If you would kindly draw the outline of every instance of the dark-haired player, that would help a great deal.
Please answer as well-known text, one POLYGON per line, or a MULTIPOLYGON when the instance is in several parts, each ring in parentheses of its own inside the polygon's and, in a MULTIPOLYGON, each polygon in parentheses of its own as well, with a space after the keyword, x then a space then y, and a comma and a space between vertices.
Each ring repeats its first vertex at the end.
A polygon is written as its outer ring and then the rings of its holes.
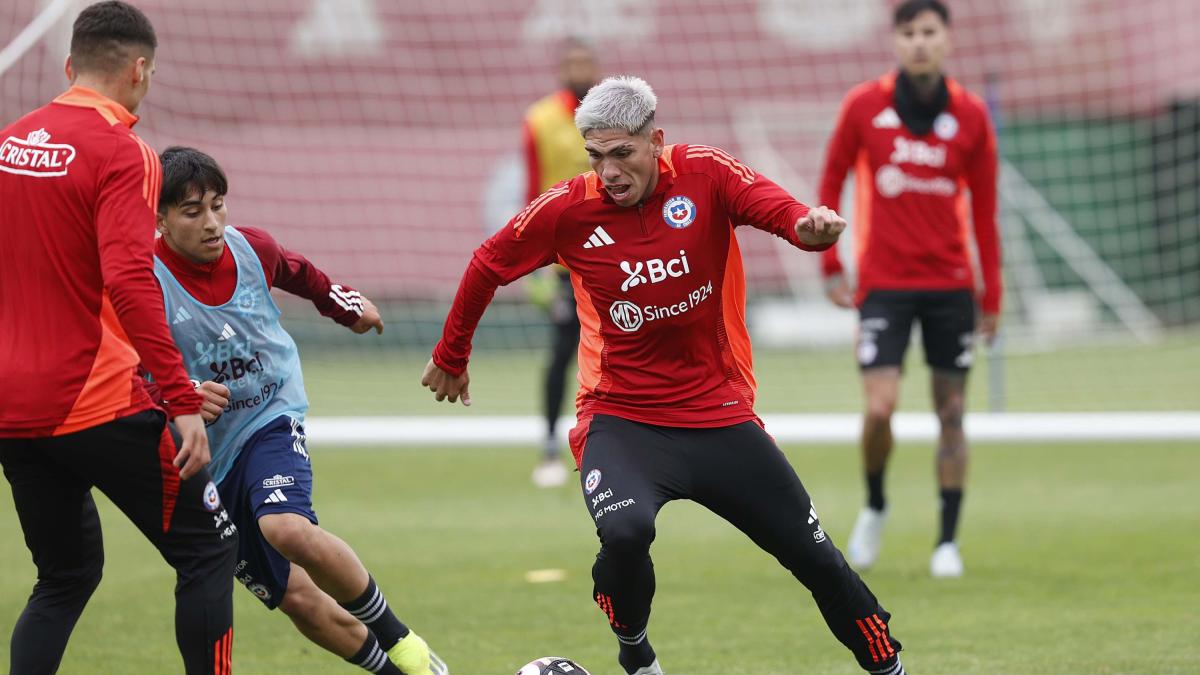
POLYGON ((447 669, 421 638, 398 620, 371 575, 347 543, 318 525, 312 502, 312 475, 303 424, 308 405, 296 344, 280 324, 280 312, 269 292, 274 287, 310 300, 322 314, 359 334, 384 328, 375 305, 351 287, 334 283, 307 259, 282 247, 262 229, 226 227, 228 180, 216 160, 194 148, 172 147, 162 152, 163 177, 158 219, 161 236, 155 248, 155 268, 173 338, 183 351, 186 369, 205 394, 214 479, 240 533, 236 576, 267 608, 280 608, 306 638, 362 668, 377 674, 446 675, 447 669))
POLYGON ((236 535, 207 470, 209 450, 197 395, 190 384, 163 317, 162 299, 151 271, 155 215, 161 171, 157 155, 131 131, 154 72, 157 38, 145 14, 123 2, 101 2, 85 8, 75 21, 65 72, 72 85, 64 94, 0 131, 0 281, 0 459, 37 573, 37 583, 11 634, 11 673, 36 674, 56 672, 74 625, 100 580, 104 558, 100 522, 90 488, 97 487, 128 516, 177 572, 175 629, 186 673, 229 674, 232 643, 232 579, 236 535), (165 400, 162 410, 156 408, 136 377, 139 360, 159 380, 165 400), (165 424, 171 417, 182 441, 175 439, 165 424))
POLYGON ((860 309, 857 351, 866 402, 862 441, 868 496, 847 545, 847 559, 861 570, 871 567, 879 553, 887 512, 884 491, 884 471, 893 446, 891 419, 898 397, 901 368, 914 323, 919 321, 926 360, 931 368, 934 404, 940 425, 936 464, 941 500, 941 529, 929 567, 934 577, 961 577, 964 565, 955 539, 967 468, 967 445, 963 429, 966 377, 972 362, 976 334, 990 341, 996 332, 1001 300, 1000 255, 996 221, 997 144, 984 103, 942 72, 942 63, 950 49, 948 9, 938 0, 907 0, 894 11, 894 34, 899 70, 855 87, 846 97, 829 147, 820 185, 821 203, 838 205, 846 173, 853 167, 856 175, 856 221, 857 283, 852 290, 834 246, 822 254, 828 297, 839 306, 860 309), (981 264, 982 292, 977 298, 967 233, 972 226, 981 264))

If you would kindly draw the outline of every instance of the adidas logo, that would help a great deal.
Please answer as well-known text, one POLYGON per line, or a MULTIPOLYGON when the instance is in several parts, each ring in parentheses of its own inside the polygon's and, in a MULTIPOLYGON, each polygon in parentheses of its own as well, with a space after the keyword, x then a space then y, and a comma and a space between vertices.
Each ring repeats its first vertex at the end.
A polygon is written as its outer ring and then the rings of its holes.
POLYGON ((227 323, 225 323, 221 333, 219 337, 218 336, 218 341, 226 341, 231 338, 237 335, 231 326, 227 323))
POLYGON ((602 226, 597 226, 587 241, 583 245, 584 249, 596 248, 614 244, 615 242, 608 233, 604 230, 602 226))
POLYGON ((193 318, 184 307, 180 307, 176 313, 172 322, 172 325, 177 325, 192 319, 193 318))
POLYGON ((895 109, 889 106, 877 115, 872 121, 872 127, 882 129, 896 129, 900 127, 901 121, 895 109))
POLYGON ((278 503, 287 502, 288 500, 281 490, 277 488, 270 493, 263 503, 278 503))

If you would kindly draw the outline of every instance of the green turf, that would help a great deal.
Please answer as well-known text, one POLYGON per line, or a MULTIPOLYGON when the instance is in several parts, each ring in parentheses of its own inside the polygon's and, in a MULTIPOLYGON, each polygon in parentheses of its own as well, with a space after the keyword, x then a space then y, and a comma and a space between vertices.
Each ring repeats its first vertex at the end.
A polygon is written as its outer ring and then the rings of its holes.
MULTIPOLYGON (((1009 355, 1003 364, 1007 411, 1200 410, 1200 336, 1183 334, 1156 345, 1118 345, 1009 355)), ((313 415, 419 415, 462 412, 461 408, 435 403, 418 382, 429 355, 400 351, 304 351, 304 366, 313 415)), ((861 404, 857 367, 848 348, 829 351, 756 351, 755 368, 759 381, 759 412, 856 412, 861 404)), ((467 415, 531 413, 540 409, 540 380, 545 356, 542 352, 480 351, 473 356, 471 366, 473 406, 467 415)), ((901 398, 901 410, 929 411, 929 375, 918 349, 910 349, 901 398)), ((989 406, 989 364, 984 358, 972 372, 968 400, 971 410, 986 410, 989 406)))
MULTIPOLYGON (((1200 672, 1200 612, 1195 577, 1200 561, 1200 502, 1195 495, 1200 449, 1185 444, 993 445, 976 447, 961 539, 968 572, 962 580, 934 582, 926 574, 934 535, 935 505, 930 448, 915 444, 899 448, 889 480, 893 511, 883 558, 865 578, 893 615, 892 631, 905 645, 904 660, 912 673, 1142 673, 1158 675, 1200 672)), ((357 548, 402 616, 434 644, 458 675, 510 675, 523 661, 549 654, 575 657, 597 675, 615 673, 615 645, 600 613, 590 602, 589 568, 596 548, 592 526, 576 490, 537 491, 527 483, 532 452, 515 449, 445 449, 343 450, 313 447, 317 506, 324 525, 357 548), (535 568, 562 568, 569 575, 563 583, 529 585, 522 576, 535 568)), ((654 550, 659 585, 650 635, 671 675, 787 675, 857 673, 848 654, 829 634, 807 593, 771 559, 718 518, 689 503, 675 503, 662 511, 654 550)), ((61 672, 92 675, 178 672, 172 632, 171 577, 166 566, 106 500, 101 499, 107 549, 106 577, 75 631, 61 672)), ((279 612, 266 612, 246 590, 236 590, 236 673, 297 675, 359 672, 305 642, 279 612)), ((791 448, 788 454, 809 487, 829 535, 843 543, 861 498, 855 451, 847 446, 791 448)), ((8 636, 34 575, 11 507, 3 507, 0 518, 0 664, 8 660, 8 636)))

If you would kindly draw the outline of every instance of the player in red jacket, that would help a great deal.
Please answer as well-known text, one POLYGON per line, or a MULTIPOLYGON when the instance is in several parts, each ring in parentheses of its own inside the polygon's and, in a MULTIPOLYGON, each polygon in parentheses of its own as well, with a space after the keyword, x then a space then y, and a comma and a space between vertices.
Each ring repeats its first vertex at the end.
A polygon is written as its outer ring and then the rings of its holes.
POLYGON ((834 246, 822 254, 829 298, 839 306, 860 309, 857 355, 867 400, 862 439, 868 498, 847 544, 847 557, 859 570, 869 568, 877 559, 887 512, 883 489, 884 470, 893 445, 890 421, 897 401, 901 368, 914 320, 920 322, 926 360, 931 367, 934 403, 941 427, 936 458, 941 497, 941 533, 930 564, 935 577, 959 577, 964 569, 955 538, 967 464, 967 446, 962 424, 967 373, 972 362, 975 334, 990 341, 995 334, 1001 301, 1000 252, 995 218, 997 162, 996 142, 984 103, 941 72, 941 62, 949 50, 948 12, 940 0, 910 0, 897 7, 894 18, 896 48, 901 70, 858 86, 847 95, 828 149, 819 191, 822 203, 838 205, 844 179, 852 166, 855 172, 857 284, 852 292, 834 246), (981 293, 976 300, 968 231, 972 223, 981 269, 981 293))
POLYGON ((466 271, 440 341, 421 379, 440 400, 469 402, 467 365, 471 336, 496 288, 555 261, 571 270, 581 325, 578 424, 569 434, 584 497, 602 543, 593 568, 594 597, 620 642, 619 662, 627 673, 654 675, 663 673, 646 635, 655 578, 649 552, 658 511, 668 500, 691 499, 729 521, 782 563, 812 594, 832 631, 867 671, 892 675, 904 672, 897 653, 902 646, 887 631, 889 616, 825 534, 805 488, 754 412, 755 380, 744 312, 745 284, 734 224, 746 224, 772 233, 805 250, 822 250, 836 240, 846 222, 824 206, 810 209, 721 149, 698 145, 664 145, 664 130, 654 127, 655 96, 644 80, 610 77, 589 92, 574 117, 595 170, 555 186, 537 198, 476 251, 466 271))
POLYGON ((152 268, 155 215, 161 171, 157 155, 132 132, 137 108, 149 89, 157 43, 153 27, 140 10, 111 0, 87 7, 75 21, 66 72, 71 88, 46 106, 27 114, 0 133, 0 283, 0 458, 39 578, 11 637, 11 670, 15 673, 49 673, 57 670, 71 632, 102 575, 103 551, 100 523, 90 488, 98 487, 130 518, 176 571, 176 636, 187 674, 228 674, 232 641, 232 580, 236 535, 207 469, 209 449, 199 403, 169 334, 152 268), (136 377, 139 359, 162 384, 166 413, 154 406, 136 377), (183 444, 176 442, 165 423, 172 417, 183 444))

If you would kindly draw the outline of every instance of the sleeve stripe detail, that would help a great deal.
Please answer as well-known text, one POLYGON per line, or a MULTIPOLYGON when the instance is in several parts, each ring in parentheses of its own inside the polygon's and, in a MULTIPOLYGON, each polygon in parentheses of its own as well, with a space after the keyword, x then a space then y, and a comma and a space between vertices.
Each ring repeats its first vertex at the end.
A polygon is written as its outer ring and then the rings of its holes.
POLYGON ((146 146, 135 136, 130 136, 130 138, 137 146, 142 158, 143 162, 144 177, 142 191, 143 200, 148 200, 149 194, 150 162, 146 146))
POLYGON ((516 236, 520 237, 523 230, 530 220, 548 203, 561 196, 566 194, 569 190, 569 186, 565 185, 558 188, 554 188, 544 193, 528 205, 517 217, 514 222, 513 226, 516 232, 516 236))
POLYGON ((143 197, 152 211, 156 210, 162 179, 161 165, 154 150, 137 136, 130 137, 136 143, 142 155, 145 174, 143 184, 143 197))
POLYGON ((755 172, 722 150, 707 146, 690 146, 686 153, 686 158, 690 159, 699 158, 710 158, 717 162, 726 166, 737 175, 746 183, 753 183, 755 176, 755 172))
POLYGON ((361 294, 357 291, 347 291, 339 284, 332 284, 329 296, 336 304, 340 306, 343 310, 353 312, 361 317, 364 313, 361 294))

